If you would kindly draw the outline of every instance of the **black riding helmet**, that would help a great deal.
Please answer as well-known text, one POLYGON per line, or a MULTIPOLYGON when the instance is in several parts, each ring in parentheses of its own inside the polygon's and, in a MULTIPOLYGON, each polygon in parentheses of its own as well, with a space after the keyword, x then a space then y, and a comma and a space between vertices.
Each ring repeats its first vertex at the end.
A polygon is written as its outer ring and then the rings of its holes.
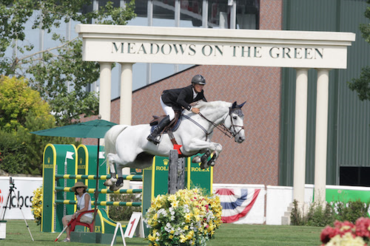
POLYGON ((192 79, 191 83, 194 84, 205 85, 206 83, 206 82, 205 78, 201 75, 195 75, 192 79))

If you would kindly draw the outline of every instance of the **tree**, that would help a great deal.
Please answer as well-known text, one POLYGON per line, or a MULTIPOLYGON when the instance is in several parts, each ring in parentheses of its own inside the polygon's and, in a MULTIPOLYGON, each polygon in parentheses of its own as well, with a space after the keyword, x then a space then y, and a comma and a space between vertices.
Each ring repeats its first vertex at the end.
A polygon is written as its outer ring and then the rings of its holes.
POLYGON ((10 78, 5 76, 0 76, 0 129, 6 132, 13 132, 19 130, 25 126, 27 116, 32 114, 36 117, 42 118, 45 122, 50 122, 55 121, 54 117, 50 113, 50 107, 45 101, 40 98, 40 94, 36 91, 31 89, 23 78, 18 79, 14 77, 10 78))
POLYGON ((29 132, 55 127, 55 120, 54 116, 50 114, 50 107, 40 96, 39 92, 31 89, 28 85, 27 81, 22 78, 18 79, 14 77, 10 78, 5 76, 0 76, 0 165, 0 169, 10 173, 37 174, 42 174, 42 161, 43 151, 47 143, 62 144, 80 144, 72 138, 43 137, 32 134, 29 132))
MULTIPOLYGON (((352 91, 356 91, 360 100, 370 100, 370 67, 368 66, 362 68, 361 73, 359 78, 352 79, 350 82, 347 82, 349 87, 352 91)), ((360 24, 360 30, 362 34, 362 36, 365 40, 366 42, 370 43, 370 23, 366 24, 360 24)), ((365 11, 365 17, 369 19, 370 19, 370 7, 367 7, 365 11)), ((370 4, 370 0, 367 0, 367 3, 370 4)))
POLYGON ((23 76, 29 78, 30 86, 39 92, 42 98, 48 102, 53 112, 57 115, 56 119, 58 125, 70 124, 74 120, 78 120, 81 114, 88 116, 98 114, 98 95, 94 92, 88 92, 83 88, 99 79, 99 63, 82 61, 82 42, 80 38, 69 40, 53 32, 59 28, 62 22, 72 21, 84 24, 89 23, 94 19, 96 24, 119 25, 126 25, 127 21, 135 17, 134 10, 134 0, 127 4, 125 8, 117 8, 109 1, 97 11, 87 12, 82 10, 92 4, 92 0, 37 0, 1 0, 0 5, 0 30, 2 38, 0 40, 0 74, 11 75, 18 77, 23 76), (38 52, 34 51, 35 44, 26 42, 27 38, 25 30, 26 23, 31 23, 33 29, 40 28, 52 34, 54 40, 58 42, 58 46, 38 52), (8 50, 12 47, 16 48, 19 55, 6 56, 8 50), (69 91, 67 86, 73 86, 73 90, 69 91), (17 46, 15 41, 24 42, 17 46))

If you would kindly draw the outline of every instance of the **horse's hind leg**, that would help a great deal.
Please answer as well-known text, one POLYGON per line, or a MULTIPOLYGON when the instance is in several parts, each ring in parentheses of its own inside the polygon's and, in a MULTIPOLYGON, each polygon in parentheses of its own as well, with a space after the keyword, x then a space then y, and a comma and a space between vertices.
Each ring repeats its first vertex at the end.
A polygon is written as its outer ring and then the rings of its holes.
POLYGON ((107 157, 109 165, 110 172, 111 178, 106 180, 104 183, 105 186, 109 186, 111 190, 116 189, 113 187, 117 186, 114 184, 117 182, 116 175, 116 167, 114 159, 114 155, 116 154, 109 153, 107 157))

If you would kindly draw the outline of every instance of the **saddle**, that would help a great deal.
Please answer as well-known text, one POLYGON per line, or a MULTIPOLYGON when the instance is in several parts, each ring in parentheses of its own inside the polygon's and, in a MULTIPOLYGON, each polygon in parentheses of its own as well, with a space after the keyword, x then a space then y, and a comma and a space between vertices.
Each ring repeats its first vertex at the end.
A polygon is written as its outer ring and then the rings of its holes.
MULTIPOLYGON (((171 141, 175 148, 179 148, 182 147, 178 145, 176 140, 173 134, 178 128, 181 122, 181 111, 175 111, 175 116, 173 120, 166 126, 160 134, 167 133, 169 136, 171 141)), ((153 119, 149 123, 151 127, 151 132, 153 131, 155 127, 166 115, 163 115, 159 116, 153 115, 153 119)), ((179 154, 181 154, 180 150, 178 149, 179 154)))
MULTIPOLYGON (((175 132, 178 128, 180 124, 181 120, 181 111, 175 111, 175 116, 173 120, 165 127, 162 133, 166 133, 169 131, 175 132)), ((158 125, 158 123, 167 115, 163 115, 159 116, 153 115, 153 119, 150 122, 150 127, 151 125, 153 130, 154 128, 154 126, 158 125)))

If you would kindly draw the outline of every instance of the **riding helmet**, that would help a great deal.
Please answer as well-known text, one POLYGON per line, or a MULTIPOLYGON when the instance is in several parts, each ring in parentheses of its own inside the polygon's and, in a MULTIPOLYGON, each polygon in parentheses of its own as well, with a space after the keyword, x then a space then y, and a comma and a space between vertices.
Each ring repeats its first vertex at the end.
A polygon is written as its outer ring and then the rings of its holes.
POLYGON ((205 78, 201 75, 195 75, 192 79, 191 83, 194 84, 205 85, 206 83, 206 82, 205 78))

